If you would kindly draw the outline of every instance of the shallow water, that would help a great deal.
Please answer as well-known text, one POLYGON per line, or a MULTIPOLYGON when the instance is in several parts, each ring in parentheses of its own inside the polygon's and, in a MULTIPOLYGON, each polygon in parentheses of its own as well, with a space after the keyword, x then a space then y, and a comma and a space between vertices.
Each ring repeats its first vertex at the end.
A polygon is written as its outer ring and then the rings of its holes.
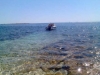
MULTIPOLYGON (((95 74, 93 73, 98 73, 94 75, 98 75, 100 74, 100 36, 100 23, 56 23, 57 29, 52 31, 45 31, 45 27, 49 24, 44 23, 46 24, 22 24, 0 25, 0 73, 1 73, 0 75, 16 75, 12 73, 16 72, 12 69, 14 69, 18 70, 19 68, 16 67, 23 66, 27 62, 29 62, 30 61, 35 63, 36 60, 42 58, 48 61, 48 59, 52 59, 59 60, 63 58, 65 59, 63 60, 75 60, 81 62, 87 66, 87 63, 92 63, 93 65, 93 67, 89 69, 89 71, 92 70, 96 69, 96 72, 92 73, 89 72, 89 75, 93 75, 95 74), (46 55, 43 54, 46 53, 46 55)), ((26 75, 32 75, 27 73, 26 75)), ((24 75, 23 71, 22 74, 23 75, 24 75)), ((37 65, 37 62, 36 63, 37 65)))

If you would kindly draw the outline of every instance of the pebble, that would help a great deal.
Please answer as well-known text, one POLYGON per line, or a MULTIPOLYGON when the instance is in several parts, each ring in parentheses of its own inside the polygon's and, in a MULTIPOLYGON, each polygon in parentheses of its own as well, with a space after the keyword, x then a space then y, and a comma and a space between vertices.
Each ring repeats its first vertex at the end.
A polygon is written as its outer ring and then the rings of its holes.
POLYGON ((44 72, 48 72, 49 71, 48 68, 44 67, 41 67, 41 68, 44 72))
POLYGON ((62 72, 58 72, 56 73, 54 74, 56 75, 63 75, 62 72))

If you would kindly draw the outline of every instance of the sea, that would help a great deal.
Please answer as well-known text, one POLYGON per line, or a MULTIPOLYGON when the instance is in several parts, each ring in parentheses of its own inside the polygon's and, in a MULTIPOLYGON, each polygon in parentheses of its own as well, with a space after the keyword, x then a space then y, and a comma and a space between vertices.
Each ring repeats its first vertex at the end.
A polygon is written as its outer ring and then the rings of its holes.
MULTIPOLYGON (((52 46, 60 50, 64 50, 63 51, 60 55, 60 51, 59 54, 56 49, 54 54, 54 50, 51 50, 50 52, 55 55, 56 54, 60 56, 66 56, 66 54, 69 54, 69 58, 68 59, 73 60, 77 60, 85 63, 85 66, 89 66, 89 65, 93 64, 93 67, 87 72, 88 74, 86 75, 100 75, 100 22, 71 22, 67 23, 55 23, 56 27, 56 30, 46 31, 45 27, 48 26, 49 23, 29 23, 11 24, 0 24, 0 75, 25 75, 23 72, 21 74, 15 73, 17 74, 14 74, 14 69, 16 70, 20 68, 15 68, 23 64, 25 64, 24 62, 32 60, 33 61, 34 61, 39 58, 40 58, 40 53, 45 52, 46 47, 50 48, 49 49, 53 49, 48 47, 52 46), (55 46, 59 43, 60 41, 60 45, 59 46, 55 46), (95 74, 93 73, 92 72, 94 70, 95 70, 95 74), (65 48, 67 50, 65 51, 64 51, 65 48), (65 52, 66 53, 65 55, 64 53, 65 52), (70 57, 70 56, 74 56, 72 57, 70 57), (91 70, 91 73, 90 72, 91 70)), ((49 58, 48 54, 46 57, 47 58, 52 59, 52 57, 49 58)), ((26 75, 31 75, 32 74, 26 73, 26 75)), ((67 58, 65 59, 66 61, 67 59, 67 58)), ((58 59, 60 58, 55 58, 58 59)), ((79 69, 78 71, 80 71, 79 69)), ((36 75, 35 73, 34 75, 36 75)), ((41 58, 42 60, 42 57, 41 58)))

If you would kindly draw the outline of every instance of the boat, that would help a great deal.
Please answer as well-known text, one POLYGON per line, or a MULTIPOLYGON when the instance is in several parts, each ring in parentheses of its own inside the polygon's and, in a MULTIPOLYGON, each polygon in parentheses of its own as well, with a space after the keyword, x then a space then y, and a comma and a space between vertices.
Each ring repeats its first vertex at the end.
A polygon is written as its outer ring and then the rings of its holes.
POLYGON ((51 30, 55 30, 56 29, 56 25, 53 23, 51 23, 47 25, 49 26, 45 27, 47 28, 45 29, 50 31, 51 30))

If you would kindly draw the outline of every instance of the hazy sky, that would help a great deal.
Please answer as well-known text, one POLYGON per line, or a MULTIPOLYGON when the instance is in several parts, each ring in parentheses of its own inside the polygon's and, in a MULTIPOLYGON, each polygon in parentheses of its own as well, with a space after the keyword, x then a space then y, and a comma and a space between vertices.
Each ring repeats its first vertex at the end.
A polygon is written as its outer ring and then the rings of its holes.
POLYGON ((100 21, 100 0, 0 0, 0 23, 39 23, 43 22, 41 23, 48 22, 96 22, 100 21))

